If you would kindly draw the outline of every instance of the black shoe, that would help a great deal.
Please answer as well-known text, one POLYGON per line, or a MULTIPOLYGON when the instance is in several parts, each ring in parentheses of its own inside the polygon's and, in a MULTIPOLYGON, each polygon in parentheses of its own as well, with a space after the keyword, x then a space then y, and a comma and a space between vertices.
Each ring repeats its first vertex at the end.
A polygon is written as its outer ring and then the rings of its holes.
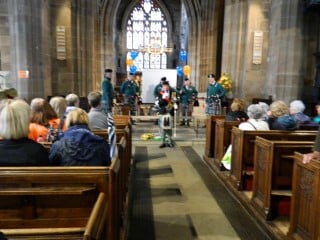
POLYGON ((167 144, 163 143, 159 146, 159 148, 163 148, 167 146, 165 145, 167 144))
POLYGON ((171 142, 170 144, 169 142, 168 147, 173 148, 174 146, 171 142))
POLYGON ((184 126, 185 124, 185 122, 182 122, 178 125, 180 126, 184 126))

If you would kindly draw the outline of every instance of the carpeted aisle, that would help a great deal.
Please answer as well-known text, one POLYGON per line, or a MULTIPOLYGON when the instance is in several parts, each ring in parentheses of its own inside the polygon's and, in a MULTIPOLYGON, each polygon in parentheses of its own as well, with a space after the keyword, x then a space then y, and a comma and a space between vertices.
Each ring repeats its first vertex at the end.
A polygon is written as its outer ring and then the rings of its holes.
POLYGON ((153 240, 155 235, 154 234, 153 213, 152 204, 151 189, 149 179, 150 175, 149 170, 147 166, 148 160, 148 154, 147 147, 135 147, 134 165, 136 166, 133 172, 132 183, 132 205, 130 209, 130 225, 129 230, 128 239, 136 240, 141 239, 148 239, 153 240))

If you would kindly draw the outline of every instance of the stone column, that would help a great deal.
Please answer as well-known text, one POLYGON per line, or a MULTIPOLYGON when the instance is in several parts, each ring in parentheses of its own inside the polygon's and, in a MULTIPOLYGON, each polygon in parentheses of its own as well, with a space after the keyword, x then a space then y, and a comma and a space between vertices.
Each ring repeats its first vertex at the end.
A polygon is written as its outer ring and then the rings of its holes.
POLYGON ((200 48, 199 55, 201 58, 200 62, 199 75, 199 91, 204 91, 205 93, 208 84, 206 76, 210 73, 214 73, 220 76, 220 63, 218 67, 218 61, 217 57, 221 55, 221 50, 222 46, 220 40, 221 42, 221 30, 223 26, 222 20, 223 12, 223 5, 221 1, 216 1, 209 0, 205 1, 201 1, 201 24, 199 36, 200 36, 200 48))
POLYGON ((10 37, 11 42, 12 66, 12 79, 20 97, 29 100, 35 97, 46 97, 45 86, 50 87, 48 83, 50 74, 45 74, 51 71, 50 70, 48 64, 49 60, 48 59, 50 45, 50 41, 45 36, 43 26, 49 26, 45 16, 49 13, 46 11, 47 1, 29 0, 12 0, 8 2, 10 37), (24 71, 28 71, 29 75, 26 75, 24 71))
POLYGON ((271 90, 270 94, 275 99, 283 100, 288 102, 300 96, 303 88, 303 71, 302 67, 305 60, 303 41, 303 31, 301 31, 303 22, 301 1, 297 0, 280 0, 278 1, 272 1, 270 13, 270 29, 268 61, 267 84, 267 88, 271 90))
POLYGON ((73 85, 73 89, 81 96, 85 96, 97 86, 97 82, 101 80, 99 75, 100 71, 98 49, 99 44, 97 43, 98 39, 98 21, 99 17, 97 5, 97 1, 77 0, 73 0, 71 8, 71 17, 72 41, 72 45, 73 67, 75 75, 73 85))

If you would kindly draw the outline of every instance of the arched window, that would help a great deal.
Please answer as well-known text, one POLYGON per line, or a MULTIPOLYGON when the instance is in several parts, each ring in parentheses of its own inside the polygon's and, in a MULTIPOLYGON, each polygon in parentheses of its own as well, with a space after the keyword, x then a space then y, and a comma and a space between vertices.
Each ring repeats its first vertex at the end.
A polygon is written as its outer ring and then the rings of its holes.
POLYGON ((133 64, 139 69, 137 70, 154 68, 157 69, 167 69, 167 52, 170 51, 167 47, 168 34, 167 27, 167 22, 161 10, 153 0, 143 0, 136 5, 131 13, 127 23, 127 37, 126 41, 127 53, 127 60, 131 56, 130 51, 138 51, 138 56, 134 59, 133 64))

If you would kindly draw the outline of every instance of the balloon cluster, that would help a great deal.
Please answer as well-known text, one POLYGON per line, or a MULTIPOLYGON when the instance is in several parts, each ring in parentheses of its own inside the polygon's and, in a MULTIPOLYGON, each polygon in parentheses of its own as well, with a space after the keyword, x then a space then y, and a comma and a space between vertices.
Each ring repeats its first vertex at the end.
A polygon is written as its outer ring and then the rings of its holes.
POLYGON ((222 75, 219 80, 219 82, 224 88, 228 93, 231 90, 232 86, 232 81, 230 75, 226 73, 222 73, 222 75))
MULTIPOLYGON (((184 65, 183 67, 179 66, 176 67, 177 73, 178 76, 181 77, 184 75, 187 76, 191 75, 190 74, 191 69, 189 65, 184 65)), ((180 55, 179 55, 181 62, 186 62, 187 58, 187 52, 185 50, 181 50, 183 51, 180 51, 180 55)))
POLYGON ((132 72, 133 74, 136 73, 137 69, 137 67, 134 63, 134 60, 138 57, 139 53, 137 51, 133 50, 130 54, 131 58, 127 58, 126 63, 129 68, 131 74, 132 72))

